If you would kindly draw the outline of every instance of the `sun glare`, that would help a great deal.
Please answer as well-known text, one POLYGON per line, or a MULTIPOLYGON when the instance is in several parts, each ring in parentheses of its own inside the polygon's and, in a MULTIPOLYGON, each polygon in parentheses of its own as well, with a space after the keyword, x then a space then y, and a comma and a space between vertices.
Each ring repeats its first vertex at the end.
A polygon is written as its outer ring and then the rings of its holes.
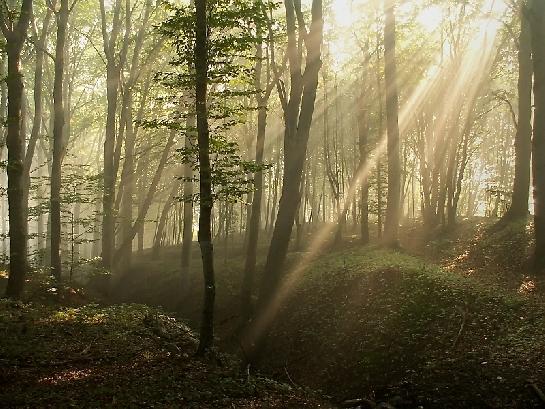
MULTIPOLYGON (((479 25, 464 51, 459 55, 460 61, 452 60, 449 64, 432 66, 411 95, 400 108, 399 127, 401 135, 405 133, 414 117, 418 116, 431 92, 441 85, 441 79, 456 66, 454 81, 443 91, 445 103, 437 114, 436 131, 442 133, 453 107, 464 107, 464 98, 470 99, 474 97, 484 76, 489 72, 495 49, 495 40, 500 26, 499 17, 506 9, 506 3, 491 0, 486 2, 482 9, 482 17, 479 21, 479 25)), ((265 312, 256 323, 251 336, 255 339, 260 338, 262 329, 269 325, 285 300, 298 284, 304 272, 318 255, 323 252, 335 231, 335 225, 329 224, 321 228, 313 237, 307 251, 291 268, 265 312)), ((348 190, 342 199, 338 217, 347 211, 362 181, 368 178, 378 158, 386 152, 387 135, 384 133, 365 167, 357 170, 348 190)), ((347 39, 342 37, 328 43, 329 51, 337 65, 347 60, 354 49, 350 50, 347 39)), ((441 22, 441 10, 437 7, 430 7, 417 18, 429 31, 433 31, 441 22)), ((335 12, 336 23, 349 25, 353 18, 351 14, 350 0, 335 0, 334 5, 339 7, 335 12)), ((466 120, 468 113, 463 111, 461 121, 466 120)))
POLYGON ((353 8, 353 0, 334 0, 332 5, 332 9, 334 14, 335 26, 340 28, 344 28, 349 27, 355 22, 355 14, 353 8))
POLYGON ((417 20, 428 32, 432 32, 436 30, 440 25, 443 18, 443 12, 440 6, 433 5, 426 8, 417 16, 417 20))

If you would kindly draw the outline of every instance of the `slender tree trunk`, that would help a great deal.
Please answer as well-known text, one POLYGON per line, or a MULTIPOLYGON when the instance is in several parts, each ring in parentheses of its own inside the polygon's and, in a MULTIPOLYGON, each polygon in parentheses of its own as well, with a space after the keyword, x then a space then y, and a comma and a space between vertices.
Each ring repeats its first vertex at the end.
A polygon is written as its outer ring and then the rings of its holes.
POLYGON ((304 72, 302 68, 302 50, 297 47, 298 41, 296 21, 301 25, 304 18, 300 3, 293 0, 285 0, 288 40, 287 50, 290 74, 290 92, 289 99, 283 102, 285 122, 284 145, 284 168, 282 192, 276 220, 260 287, 256 320, 248 336, 250 350, 248 356, 249 362, 255 362, 261 353, 264 339, 271 323, 271 303, 284 277, 284 266, 293 226, 301 198, 301 184, 306 157, 308 140, 313 116, 321 62, 321 50, 323 30, 322 0, 313 0, 311 12, 312 21, 305 42, 306 54, 304 72))
POLYGON ((27 32, 32 12, 32 0, 23 0, 19 20, 13 25, 2 6, 0 13, 0 18, 2 26, 2 31, 6 40, 6 49, 8 60, 7 84, 8 90, 7 146, 8 152, 7 172, 8 178, 9 227, 10 243, 10 271, 6 291, 7 297, 18 298, 22 295, 26 272, 28 267, 27 258, 27 233, 28 225, 25 214, 24 191, 24 172, 23 165, 25 157, 25 136, 22 129, 22 107, 24 86, 21 69, 21 52, 27 36, 27 32))
MULTIPOLYGON (((193 176, 193 170, 190 164, 184 164, 184 175, 185 180, 183 184, 183 194, 184 198, 183 209, 183 229, 182 238, 181 261, 182 286, 187 287, 190 270, 193 239, 193 181, 191 180, 193 176)), ((195 116, 194 112, 189 112, 187 119, 187 126, 185 142, 186 149, 191 146, 191 140, 190 135, 192 135, 195 127, 195 116)))
POLYGON ((387 245, 398 246, 398 235, 400 211, 401 178, 400 159, 400 150, 398 116, 397 70, 396 70, 395 41, 396 27, 394 9, 394 0, 384 0, 385 12, 384 44, 385 54, 386 109, 388 168, 388 183, 387 204, 385 226, 385 235, 384 240, 387 245))
MULTIPOLYGON (((359 98, 360 108, 358 118, 358 136, 359 158, 359 163, 358 168, 360 172, 366 172, 361 177, 361 201, 360 205, 361 219, 360 223, 361 235, 361 240, 363 244, 368 244, 370 239, 369 230, 369 205, 368 201, 369 193, 369 175, 370 169, 366 169, 368 158, 368 112, 368 104, 366 103, 367 77, 367 67, 366 64, 363 68, 362 80, 359 98)), ((364 59, 368 59, 368 55, 364 55, 364 59)))
POLYGON ((53 152, 52 159, 50 211, 51 217, 51 273, 57 282, 61 283, 62 272, 61 251, 60 247, 61 243, 61 168, 65 147, 64 135, 65 117, 63 91, 65 62, 64 64, 66 37, 69 11, 68 0, 60 0, 60 10, 56 12, 57 28, 57 35, 54 71, 55 69, 53 96, 54 114, 53 137, 53 152))
MULTIPOLYGON (((243 317, 247 319, 250 315, 250 304, 256 266, 258 241, 261 221, 261 207, 263 192, 263 172, 260 170, 254 174, 254 184, 255 190, 252 203, 250 220, 248 229, 248 235, 246 256, 244 274, 241 296, 241 305, 243 317)), ((261 165, 263 162, 267 116, 267 110, 266 103, 263 98, 259 98, 258 118, 255 161, 257 165, 261 165)))
POLYGON ((531 123, 532 109, 531 105, 532 101, 532 59, 530 23, 524 9, 525 5, 522 3, 520 12, 521 28, 519 39, 518 61, 519 65, 518 92, 518 111, 517 132, 515 138, 515 173, 510 207, 503 220, 512 220, 524 218, 528 217, 528 209, 530 178, 530 167, 532 147, 532 127, 531 123))
POLYGON ((132 261, 132 244, 134 235, 131 236, 133 212, 133 200, 135 180, 134 170, 134 150, 136 139, 134 130, 132 113, 133 109, 133 101, 132 88, 126 90, 127 94, 125 99, 127 112, 126 118, 125 152, 123 170, 123 193, 121 215, 121 225, 122 243, 131 242, 124 247, 124 251, 119 254, 119 258, 123 261, 122 267, 126 272, 130 268, 132 261))
MULTIPOLYGON (((384 130, 383 100, 381 73, 380 42, 381 42, 380 34, 377 30, 376 47, 375 51, 376 57, 376 81, 378 105, 378 136, 376 142, 377 148, 382 141, 382 139, 384 130)), ((376 182, 377 204, 377 236, 378 240, 382 240, 383 226, 383 195, 382 172, 382 161, 380 152, 378 152, 376 160, 376 182)))
POLYGON ((25 212, 25 218, 28 218, 28 204, 31 181, 30 175, 31 171, 31 167, 37 142, 42 128, 43 106, 43 80, 44 52, 52 13, 51 9, 47 8, 39 38, 36 45, 34 83, 34 89, 33 93, 34 103, 34 113, 31 132, 25 156, 24 172, 25 184, 24 192, 25 212))
POLYGON ((178 180, 173 183, 173 184, 170 192, 163 207, 158 223, 153 245, 152 257, 155 259, 158 259, 160 254, 161 248, 163 245, 164 240, 168 214, 173 205, 177 194, 180 187, 180 181, 178 180))
POLYGON ((115 246, 115 221, 113 212, 115 179, 113 172, 114 165, 113 160, 114 156, 115 134, 115 122, 117 102, 118 84, 119 80, 115 67, 107 67, 107 107, 106 134, 104 144, 104 166, 103 170, 104 178, 103 208, 102 229, 102 258, 104 267, 108 269, 112 267, 114 244, 115 246))
POLYGON ((288 22, 288 49, 291 83, 290 98, 285 115, 286 119, 286 126, 284 138, 284 167, 282 193, 272 237, 264 271, 260 294, 261 303, 267 304, 280 282, 283 265, 286 257, 291 234, 296 214, 301 197, 301 183, 307 148, 308 138, 314 110, 319 71, 321 66, 322 20, 322 5, 321 0, 314 0, 312 6, 312 25, 307 40, 307 52, 305 72, 301 75, 301 60, 297 54, 297 48, 295 16, 297 10, 293 0, 286 0, 286 18, 288 22), (305 79, 303 84, 303 75, 305 79))
POLYGON ((543 45, 545 42, 545 2, 534 0, 531 9, 531 25, 534 84, 533 90, 534 94, 534 104, 535 108, 532 147, 532 154, 533 160, 532 164, 533 178, 534 210, 535 248, 534 252, 535 260, 535 266, 540 270, 545 268, 545 49, 543 45))
MULTIPOLYGON (((117 56, 115 52, 122 24, 121 13, 121 0, 115 0, 113 7, 114 16, 110 33, 107 32, 108 26, 106 14, 105 0, 99 0, 104 51, 106 63, 106 88, 107 106, 104 147, 103 186, 102 246, 102 261, 105 268, 110 270, 113 266, 113 258, 115 247, 115 217, 114 213, 116 172, 115 159, 116 133, 116 118, 121 70, 125 62, 128 43, 128 33, 130 27, 126 27, 122 50, 117 56)), ((126 13, 130 12, 130 1, 126 0, 126 13)), ((125 20, 130 22, 130 18, 125 20)))
POLYGON ((198 239, 201 251, 204 283, 204 299, 199 344, 197 353, 202 356, 212 347, 214 336, 214 316, 215 286, 213 249, 211 229, 211 215, 213 204, 211 176, 211 168, 209 152, 210 137, 208 125, 207 97, 208 77, 208 41, 207 34, 208 28, 207 17, 208 11, 207 0, 195 0, 196 14, 195 66, 196 79, 195 90, 195 102, 197 122, 199 170, 200 207, 198 239))

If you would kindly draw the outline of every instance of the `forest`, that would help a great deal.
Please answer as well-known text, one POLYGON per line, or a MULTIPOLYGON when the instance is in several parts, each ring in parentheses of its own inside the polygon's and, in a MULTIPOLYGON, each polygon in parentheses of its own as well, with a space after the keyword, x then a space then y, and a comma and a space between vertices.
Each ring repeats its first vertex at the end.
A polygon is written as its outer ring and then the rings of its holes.
POLYGON ((7 408, 287 408, 420 409, 495 408, 545 408, 545 0, 0 0, 0 406, 7 408))

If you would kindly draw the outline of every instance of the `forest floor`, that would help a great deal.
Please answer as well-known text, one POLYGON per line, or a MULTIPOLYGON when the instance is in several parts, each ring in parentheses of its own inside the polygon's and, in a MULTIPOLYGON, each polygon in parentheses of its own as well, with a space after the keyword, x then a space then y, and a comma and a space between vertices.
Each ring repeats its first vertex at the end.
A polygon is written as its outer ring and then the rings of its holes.
MULTIPOLYGON (((317 256, 292 285, 285 303, 280 307, 258 372, 278 382, 259 377, 241 380, 235 360, 220 354, 225 363, 196 361, 189 351, 194 349, 194 337, 186 327, 155 310, 156 305, 185 319, 190 328, 198 328, 201 300, 201 286, 197 248, 190 280, 192 291, 181 291, 178 249, 166 248, 156 261, 148 252, 136 258, 133 268, 105 299, 113 306, 87 306, 76 309, 37 309, 23 305, 1 304, 0 317, 0 366, 5 368, 1 377, 0 399, 21 403, 23 396, 40 397, 45 405, 65 396, 66 406, 81 393, 90 393, 100 406, 118 404, 146 391, 144 401, 167 407, 177 399, 186 399, 181 407, 327 407, 300 385, 327 395, 333 403, 357 398, 388 402, 396 408, 538 408, 544 405, 533 388, 545 390, 545 296, 544 281, 532 276, 528 267, 531 231, 526 225, 512 225, 495 232, 486 220, 463 221, 455 230, 424 235, 417 226, 404 227, 401 250, 393 251, 373 245, 363 246, 348 236, 346 246, 317 256), (105 389, 94 392, 98 378, 105 389), (75 315, 73 322, 61 317, 75 315)), ((218 282, 216 320, 219 350, 243 354, 235 333, 240 323, 238 298, 243 262, 243 248, 232 241, 217 243, 216 269, 218 282)), ((302 257, 303 251, 289 253, 292 261, 302 257)))
MULTIPOLYGON (((532 236, 531 227, 517 223, 495 232, 490 221, 475 219, 461 222, 457 228, 448 232, 440 231, 424 236, 417 225, 403 228, 401 251, 392 251, 374 245, 362 246, 348 236, 346 246, 318 256, 295 282, 286 303, 279 309, 260 370, 278 380, 324 391, 336 402, 358 398, 390 402, 397 408, 536 408, 545 406, 530 385, 545 389, 545 299, 544 282, 531 275, 528 262, 532 236)), ((154 261, 148 256, 143 256, 115 295, 118 301, 132 301, 160 305, 169 310, 175 310, 188 319, 191 326, 198 326, 201 302, 199 262, 190 280, 196 287, 191 296, 180 299, 179 275, 177 250, 166 249, 160 260, 154 261)), ((238 296, 244 257, 242 249, 229 242, 217 244, 217 335, 222 348, 240 354, 244 353, 235 335, 239 322, 238 296)), ((290 260, 297 260, 304 252, 290 252, 290 260)))
POLYGON ((295 388, 263 377, 241 376, 237 363, 230 355, 220 354, 200 359, 195 357, 196 337, 186 325, 154 308, 132 304, 109 306, 90 304, 78 307, 57 307, 0 300, 0 406, 4 408, 76 408, 133 407, 152 408, 332 408, 315 394, 301 388, 295 388))

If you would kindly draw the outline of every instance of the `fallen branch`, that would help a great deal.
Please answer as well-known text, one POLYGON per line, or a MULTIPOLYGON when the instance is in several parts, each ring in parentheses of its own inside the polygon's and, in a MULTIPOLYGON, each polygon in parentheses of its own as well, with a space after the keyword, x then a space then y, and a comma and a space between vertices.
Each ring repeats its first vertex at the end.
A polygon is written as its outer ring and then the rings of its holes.
POLYGON ((458 345, 465 330, 467 319, 469 313, 469 309, 467 304, 466 302, 463 310, 462 313, 463 314, 462 319, 459 330, 455 339, 453 343, 452 349, 455 349, 458 345))
POLYGON ((284 370, 286 375, 288 379, 292 385, 293 386, 297 388, 298 386, 293 380, 290 375, 287 368, 287 361, 284 366, 284 370))

